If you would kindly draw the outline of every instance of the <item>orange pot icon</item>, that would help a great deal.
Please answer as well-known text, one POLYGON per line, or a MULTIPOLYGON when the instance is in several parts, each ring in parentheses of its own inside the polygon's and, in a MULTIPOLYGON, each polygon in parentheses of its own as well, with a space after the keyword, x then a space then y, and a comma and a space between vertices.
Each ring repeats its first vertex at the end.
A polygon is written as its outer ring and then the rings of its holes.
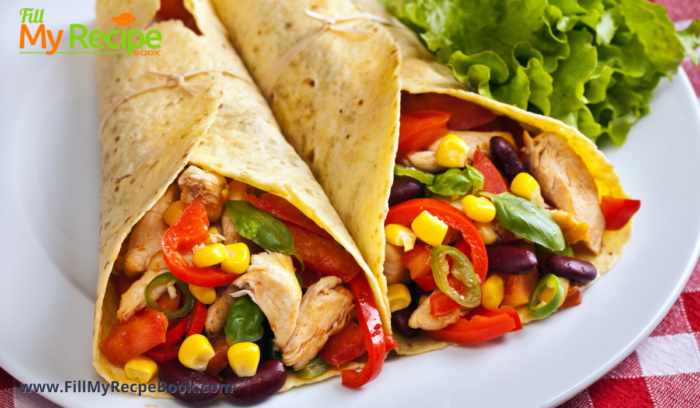
POLYGON ((115 17, 112 17, 112 21, 116 22, 118 26, 129 26, 130 24, 131 23, 136 21, 136 19, 132 14, 128 13, 124 13, 119 16, 115 17))

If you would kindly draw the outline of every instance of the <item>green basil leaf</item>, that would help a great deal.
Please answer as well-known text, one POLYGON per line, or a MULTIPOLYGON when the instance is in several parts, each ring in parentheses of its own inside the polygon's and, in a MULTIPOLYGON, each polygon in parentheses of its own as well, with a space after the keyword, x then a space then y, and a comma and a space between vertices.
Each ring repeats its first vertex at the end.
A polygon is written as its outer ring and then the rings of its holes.
POLYGON ((228 312, 225 330, 225 334, 229 341, 235 344, 243 342, 254 342, 263 337, 263 321, 265 317, 261 309, 249 296, 245 296, 238 299, 231 307, 228 312))
POLYGON ((433 174, 427 173, 411 167, 408 167, 396 164, 394 170, 395 175, 403 176, 407 176, 413 178, 418 181, 426 185, 432 185, 434 181, 435 177, 433 174))
POLYGON ((445 196, 457 195, 464 195, 472 188, 473 184, 471 180, 463 172, 458 169, 450 169, 445 172, 435 176, 435 181, 432 186, 427 186, 428 189, 434 193, 445 196))
POLYGON ((295 272, 295 275, 301 289, 302 288, 303 290, 303 279, 300 273, 299 272, 295 272))
POLYGON ((295 250, 293 237, 290 231, 281 221, 269 214, 254 207, 246 201, 230 200, 227 204, 227 213, 230 219, 234 222, 237 232, 245 238, 251 240, 263 248, 267 250, 278 252, 288 255, 292 255, 296 257, 304 269, 304 264, 302 260, 295 250))
POLYGON ((466 164, 466 168, 462 171, 458 169, 450 169, 443 173, 436 175, 434 183, 426 187, 432 192, 444 196, 461 195, 465 195, 471 190, 473 194, 484 188, 484 176, 476 169, 466 164))
POLYGON ((508 230, 524 238, 542 246, 552 251, 561 251, 565 249, 566 244, 561 229, 554 221, 550 215, 541 207, 534 203, 519 197, 511 193, 494 194, 482 193, 482 195, 490 197, 496 209, 496 218, 501 225, 508 230))

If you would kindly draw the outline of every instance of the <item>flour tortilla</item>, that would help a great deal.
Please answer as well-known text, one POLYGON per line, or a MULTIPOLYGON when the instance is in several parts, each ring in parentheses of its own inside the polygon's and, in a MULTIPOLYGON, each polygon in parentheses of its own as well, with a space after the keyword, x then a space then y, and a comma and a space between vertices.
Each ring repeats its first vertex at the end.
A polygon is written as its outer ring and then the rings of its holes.
MULTIPOLYGON (((228 41, 226 32, 208 0, 185 0, 185 6, 193 15, 202 34, 198 36, 179 21, 166 21, 148 25, 160 6, 159 0, 132 2, 125 0, 99 0, 96 5, 97 28, 105 31, 121 29, 110 19, 127 11, 137 19, 128 29, 159 30, 162 35, 160 55, 150 57, 110 54, 99 55, 98 63, 99 106, 101 119, 114 103, 129 94, 163 82, 163 78, 147 74, 147 70, 179 74, 210 69, 225 69, 236 73, 240 78, 216 72, 200 74, 188 80, 189 84, 200 83, 202 90, 193 97, 179 87, 155 90, 135 96, 119 106, 108 118, 100 138, 102 149, 102 169, 99 274, 92 349, 94 368, 107 380, 131 384, 121 365, 111 364, 97 347, 117 322, 116 314, 119 300, 109 278, 121 246, 132 228, 157 201, 186 165, 193 164, 287 199, 332 236, 355 257, 368 279, 385 322, 389 319, 378 283, 320 186, 314 179, 308 167, 285 140, 266 102, 228 41)), ((311 380, 300 379, 290 372, 282 391, 307 383, 317 382, 340 374, 341 369, 333 369, 311 380)), ((352 362, 340 368, 360 368, 364 363, 352 362)), ((169 398, 169 393, 147 393, 151 396, 169 398)))
MULTIPOLYGON (((327 31, 300 53, 280 75, 268 98, 286 137, 311 168, 354 239, 385 294, 387 285, 383 273, 385 238, 383 227, 388 208, 388 202, 399 135, 400 90, 413 94, 432 93, 446 94, 484 106, 498 115, 510 117, 534 134, 553 132, 565 137, 576 153, 582 157, 598 186, 600 195, 627 196, 613 168, 593 142, 574 129, 558 121, 491 100, 469 90, 456 79, 449 68, 441 64, 423 47, 416 35, 391 16, 374 0, 212 0, 236 47, 257 82, 266 82, 284 54, 321 23, 304 14, 308 10, 336 19, 365 11, 392 21, 389 26, 366 20, 356 20, 338 26, 343 29, 360 29, 370 31, 369 35, 327 31)), ((595 264, 601 274, 609 270, 619 257, 631 233, 631 223, 621 231, 605 233, 601 255, 577 254, 595 264)), ((447 343, 436 342, 425 337, 407 340, 396 334, 399 344, 398 354, 415 354, 445 347, 447 343)))

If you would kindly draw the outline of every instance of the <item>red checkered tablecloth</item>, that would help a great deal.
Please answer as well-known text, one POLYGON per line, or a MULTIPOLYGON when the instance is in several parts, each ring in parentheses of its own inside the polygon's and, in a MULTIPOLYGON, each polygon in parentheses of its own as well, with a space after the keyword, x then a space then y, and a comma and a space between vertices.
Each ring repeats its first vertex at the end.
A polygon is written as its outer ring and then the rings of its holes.
MULTIPOLYGON (((648 338, 642 342, 634 352, 605 376, 558 408, 611 408, 632 407, 636 408, 657 407, 690 408, 700 407, 700 262, 698 262, 688 284, 679 298, 662 322, 648 338)), ((21 393, 18 382, 0 367, 0 408, 58 408, 55 404, 34 393, 21 393)), ((667 7, 669 16, 679 28, 684 28, 691 19, 700 17, 700 0, 651 0, 667 7)), ((700 98, 700 68, 687 61, 682 64, 691 81, 696 93, 700 98)))

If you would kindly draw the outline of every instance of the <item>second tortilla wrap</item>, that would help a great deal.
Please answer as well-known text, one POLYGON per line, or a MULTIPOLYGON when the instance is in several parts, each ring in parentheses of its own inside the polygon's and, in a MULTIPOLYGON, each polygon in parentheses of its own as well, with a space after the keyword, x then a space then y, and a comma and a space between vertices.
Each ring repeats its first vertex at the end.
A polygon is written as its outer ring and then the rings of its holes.
MULTIPOLYGON (((100 350, 99 344, 117 322, 118 297, 109 279, 123 243, 134 226, 163 195, 168 187, 189 163, 286 199, 327 232, 355 258, 367 277, 383 320, 387 323, 389 318, 382 302, 380 287, 323 191, 305 164, 284 139, 270 109, 228 41, 226 33, 208 0, 185 1, 185 7, 193 15, 201 35, 197 34, 177 20, 151 23, 160 6, 160 0, 141 1, 133 4, 127 0, 99 0, 96 6, 98 29, 109 30, 118 28, 111 18, 127 11, 136 18, 130 29, 157 29, 162 33, 161 56, 101 55, 98 64, 100 114, 103 119, 110 108, 124 96, 164 82, 162 78, 147 74, 148 70, 171 74, 178 74, 213 69, 227 69, 239 77, 211 72, 192 77, 186 82, 201 84, 202 91, 192 97, 179 87, 154 90, 136 96, 119 105, 108 117, 100 137, 102 148, 102 169, 99 274, 92 349, 94 367, 105 379, 125 384, 138 384, 125 376, 123 364, 112 364, 100 350)), ((336 367, 310 380, 301 379, 290 372, 282 391, 307 383, 316 382, 340 374, 341 369, 336 367)), ((359 368, 363 363, 351 362, 341 368, 359 368)), ((167 393, 146 393, 151 396, 170 397, 167 393)))
MULTIPOLYGON (((308 16, 306 10, 331 18, 354 16, 362 12, 373 14, 391 22, 384 25, 362 19, 336 25, 343 29, 367 30, 366 34, 327 31, 300 52, 282 72, 271 89, 268 98, 287 138, 314 172, 354 239, 385 293, 387 287, 383 272, 385 240, 384 227, 399 135, 400 91, 416 94, 436 93, 449 95, 485 107, 499 116, 506 116, 516 121, 524 128, 538 133, 551 132, 564 137, 575 153, 583 159, 597 186, 599 194, 623 198, 627 196, 613 168, 593 142, 576 130, 558 121, 491 100, 469 90, 456 79, 449 68, 441 64, 423 47, 416 35, 391 16, 374 0, 290 0, 282 2, 271 0, 213 0, 219 14, 231 34, 233 42, 258 83, 267 83, 287 51, 323 24, 308 16)), ((583 254, 576 257, 592 261, 601 275, 609 270, 620 256, 631 233, 631 222, 621 231, 605 231, 601 254, 583 254)), ((408 340, 396 334, 399 343, 398 354, 416 354, 445 347, 447 343, 434 341, 423 336, 408 340)))

